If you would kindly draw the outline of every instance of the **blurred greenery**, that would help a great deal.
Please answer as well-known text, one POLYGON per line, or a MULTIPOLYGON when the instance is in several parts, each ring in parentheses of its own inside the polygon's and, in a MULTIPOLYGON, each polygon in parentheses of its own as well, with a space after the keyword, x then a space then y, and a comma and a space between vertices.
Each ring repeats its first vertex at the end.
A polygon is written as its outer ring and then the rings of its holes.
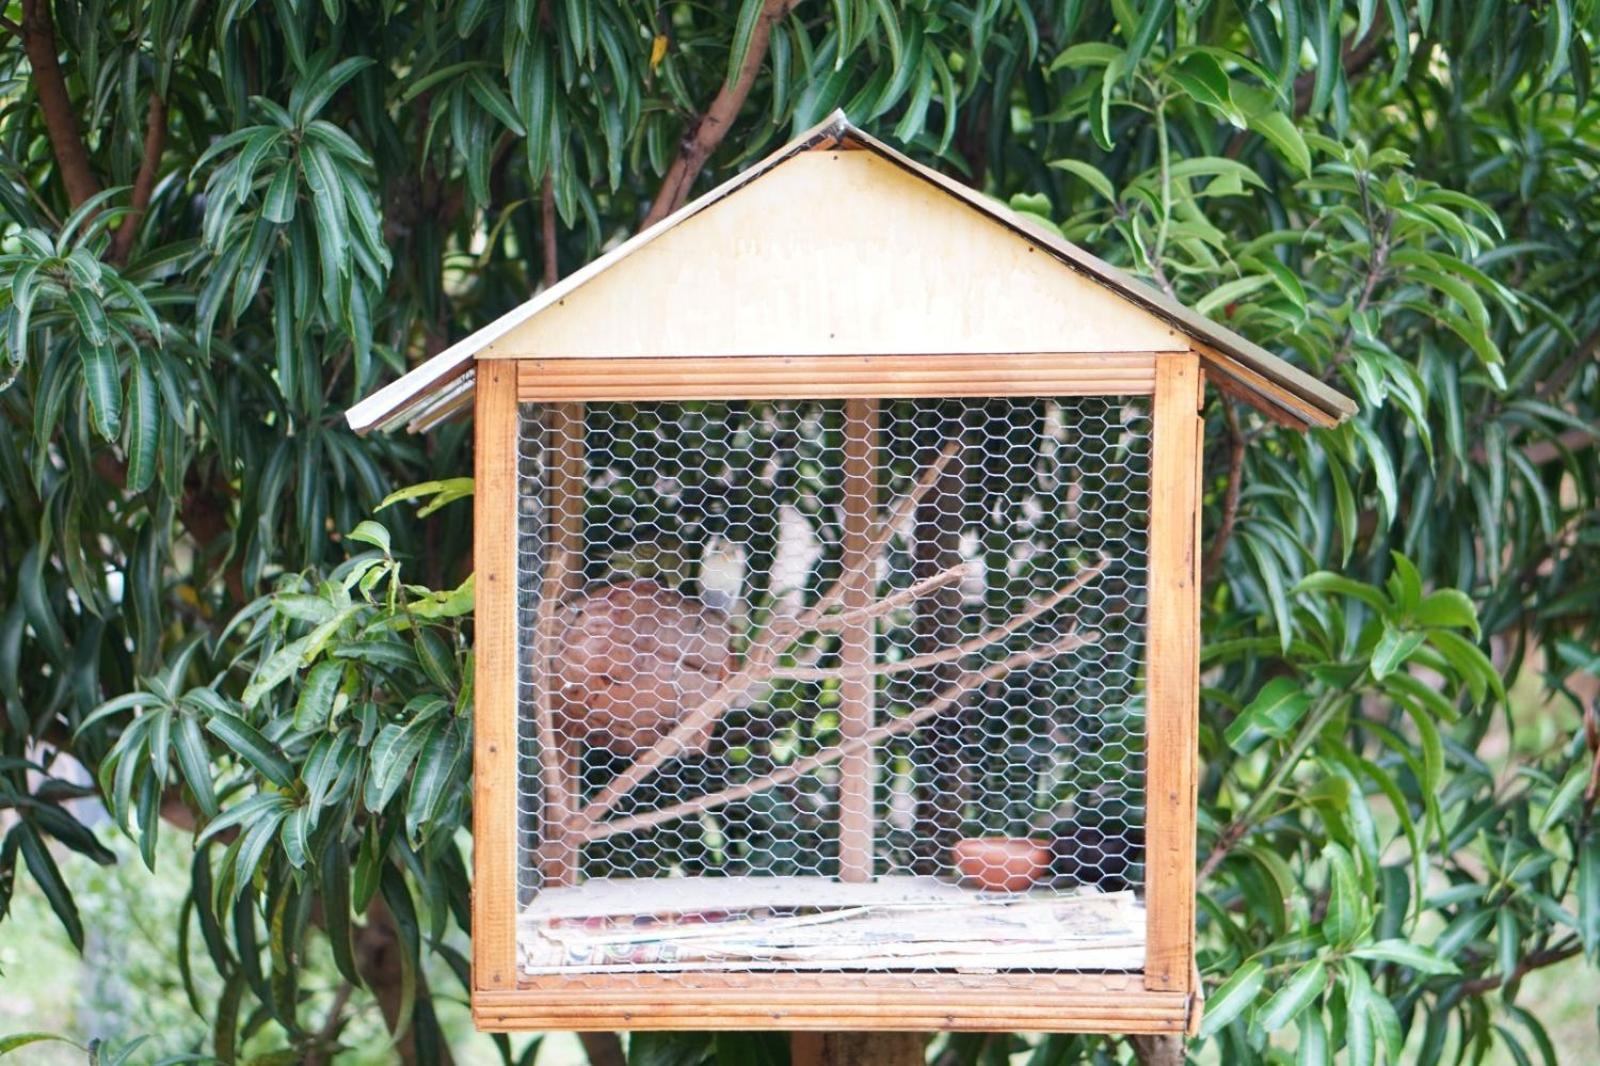
MULTIPOLYGON (((680 3, 303 0, 6 0, 0 22, 0 621, 0 936, 40 922, 39 899, 78 952, 135 922, 96 901, 94 865, 153 864, 189 905, 169 946, 117 960, 170 990, 160 959, 185 960, 202 1051, 228 1061, 259 1051, 310 1060, 367 1039, 375 1013, 411 1062, 450 1058, 465 971, 466 783, 471 694, 467 508, 375 510, 394 487, 467 472, 466 427, 454 422, 423 438, 351 435, 341 408, 835 109, 1224 322, 1361 400, 1358 419, 1302 437, 1213 394, 1208 422, 1200 945, 1209 1001, 1201 1061, 1560 1060, 1550 1027, 1586 1048, 1548 992, 1569 989, 1592 1019, 1600 918, 1600 831, 1594 824, 1600 589, 1600 306, 1593 0, 1041 0, 680 3), (139 859, 88 814, 93 794, 110 810, 139 859)), ((1126 1061, 1137 1052, 1117 1037, 1041 1041, 1032 1062, 1126 1061)), ((635 1058, 745 1055, 736 1040, 640 1040, 635 1058)), ((997 1060, 1005 1039, 941 1041, 948 1062, 997 1060)))

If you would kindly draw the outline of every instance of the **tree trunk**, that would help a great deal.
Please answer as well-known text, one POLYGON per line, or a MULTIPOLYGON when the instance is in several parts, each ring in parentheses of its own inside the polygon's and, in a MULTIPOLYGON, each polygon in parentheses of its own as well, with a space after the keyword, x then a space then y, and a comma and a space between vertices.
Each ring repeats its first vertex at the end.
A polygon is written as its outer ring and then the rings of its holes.
MULTIPOLYGON (((367 924, 358 935, 356 947, 359 970, 378 1003, 386 1027, 391 1033, 402 1021, 404 1010, 403 965, 401 953, 404 949, 390 912, 380 899, 375 899, 367 912, 367 924)), ((394 1049, 398 1060, 404 1066, 410 1066, 424 1057, 416 1045, 420 1031, 414 1023, 400 1036, 394 1049)), ((428 991, 425 979, 420 972, 417 977, 415 1010, 432 1009, 427 1001, 428 991)), ((453 1061, 448 1047, 441 1043, 434 1050, 433 1061, 449 1066, 453 1061)))
POLYGON ((924 1066, 927 1034, 911 1032, 796 1032, 791 1035, 791 1066, 924 1066))
POLYGON ((1184 1037, 1172 1035, 1150 1035, 1148 1036, 1133 1036, 1129 1038, 1141 1066, 1183 1066, 1187 1060, 1184 1037))

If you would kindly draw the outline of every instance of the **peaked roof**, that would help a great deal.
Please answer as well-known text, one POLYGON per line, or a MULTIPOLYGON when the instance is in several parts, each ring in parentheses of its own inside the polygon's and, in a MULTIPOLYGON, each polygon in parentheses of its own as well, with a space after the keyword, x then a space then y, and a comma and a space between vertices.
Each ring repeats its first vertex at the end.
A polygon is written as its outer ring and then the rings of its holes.
POLYGON ((1336 425, 1357 409, 1349 398, 1234 332, 1206 318, 999 203, 915 161, 851 125, 842 112, 838 112, 755 165, 639 233, 490 324, 473 333, 351 407, 345 416, 358 433, 408 424, 412 432, 425 431, 469 406, 473 391, 473 362, 487 347, 648 244, 804 152, 843 148, 865 150, 954 197, 1052 256, 1060 264, 1169 324, 1188 339, 1210 371, 1211 381, 1277 420, 1299 428, 1336 425))

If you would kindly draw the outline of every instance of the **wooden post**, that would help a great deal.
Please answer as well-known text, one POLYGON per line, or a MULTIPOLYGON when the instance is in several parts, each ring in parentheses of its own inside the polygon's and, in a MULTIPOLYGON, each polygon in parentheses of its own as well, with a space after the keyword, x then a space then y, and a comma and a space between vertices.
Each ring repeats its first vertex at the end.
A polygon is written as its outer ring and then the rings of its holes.
POLYGON ((1147 710, 1146 809, 1146 891, 1147 921, 1145 987, 1150 990, 1190 992, 1194 944, 1195 830, 1199 648, 1199 482, 1202 421, 1199 413, 1201 384, 1198 356, 1190 354, 1163 356, 1157 361, 1153 416, 1146 687, 1147 710))
POLYGON ((476 599, 475 608, 474 806, 475 837, 472 906, 474 988, 485 989, 515 988, 516 825, 517 679, 516 646, 517 592, 517 450, 518 430, 515 362, 484 362, 477 367, 475 426, 474 562, 476 599))
MULTIPOLYGON (((583 586, 583 524, 587 482, 583 405, 576 403, 551 404, 545 408, 549 518, 541 593, 541 617, 550 618, 557 604, 583 586)), ((581 751, 578 740, 555 728, 549 679, 555 674, 551 659, 560 652, 549 633, 537 634, 538 688, 541 723, 541 767, 545 791, 546 837, 540 849, 544 883, 547 887, 577 884, 581 857, 581 843, 571 835, 570 821, 580 807, 581 751)))
MULTIPOLYGON (((872 399, 850 399, 845 402, 841 576, 845 591, 840 603, 844 610, 863 608, 874 602, 876 554, 870 551, 871 534, 877 511, 876 473, 879 443, 879 403, 872 399)), ((874 874, 874 837, 876 764, 870 747, 840 759, 839 808, 839 878, 845 881, 870 881, 874 874)), ((841 736, 847 741, 863 736, 873 728, 876 679, 866 676, 841 681, 839 711, 841 736)), ((869 619, 841 631, 841 666, 868 666, 876 660, 875 622, 869 619)))

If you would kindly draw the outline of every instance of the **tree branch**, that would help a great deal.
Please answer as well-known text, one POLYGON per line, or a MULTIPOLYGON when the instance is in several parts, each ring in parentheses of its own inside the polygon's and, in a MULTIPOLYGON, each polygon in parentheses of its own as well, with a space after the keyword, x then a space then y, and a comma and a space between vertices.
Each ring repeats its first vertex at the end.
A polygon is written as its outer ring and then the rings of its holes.
POLYGON ((1551 375, 1540 382, 1535 390, 1535 397, 1540 400, 1546 400, 1563 389, 1585 362, 1600 356, 1600 327, 1596 327, 1585 337, 1568 357, 1551 375))
MULTIPOLYGON (((1367 69, 1378 57, 1386 40, 1379 21, 1375 20, 1366 35, 1358 42, 1353 39, 1346 40, 1341 47, 1341 62, 1347 82, 1367 69)), ((1316 78, 1315 69, 1298 75, 1293 86, 1295 116, 1300 117, 1308 113, 1313 97, 1316 78)))
POLYGON ((678 154, 670 164, 654 202, 644 219, 641 228, 649 227, 683 206, 701 170, 729 132, 751 89, 766 55, 773 25, 786 14, 796 0, 764 0, 741 65, 735 76, 724 83, 704 114, 687 128, 679 145, 678 154))
POLYGON ((1518 980, 1531 971, 1553 965, 1578 955, 1582 950, 1582 944, 1575 942, 1561 947, 1533 953, 1518 963, 1509 977, 1499 974, 1491 974, 1463 983, 1460 991, 1465 995, 1480 995, 1495 990, 1512 981, 1518 980))
POLYGON ((1236 523, 1242 488, 1242 468, 1246 450, 1247 440, 1241 429, 1237 413, 1233 405, 1227 398, 1223 398, 1222 403, 1229 434, 1228 484, 1223 498, 1220 524, 1202 560, 1202 578, 1215 576, 1236 523))
POLYGON ((132 188, 131 210, 121 221, 115 234, 110 252, 111 261, 120 264, 126 261, 136 238, 139 225, 152 197, 167 133, 167 109, 164 99, 152 90, 149 102, 142 160, 132 188))
POLYGON ((552 178, 547 174, 542 182, 541 193, 541 236, 543 283, 546 289, 556 284, 560 278, 556 229, 556 212, 552 178))
POLYGON ((71 206, 75 208, 100 191, 101 187, 92 167, 77 125, 76 115, 57 56, 57 46, 49 0, 23 0, 22 40, 33 72, 33 79, 49 141, 61 172, 71 206))

